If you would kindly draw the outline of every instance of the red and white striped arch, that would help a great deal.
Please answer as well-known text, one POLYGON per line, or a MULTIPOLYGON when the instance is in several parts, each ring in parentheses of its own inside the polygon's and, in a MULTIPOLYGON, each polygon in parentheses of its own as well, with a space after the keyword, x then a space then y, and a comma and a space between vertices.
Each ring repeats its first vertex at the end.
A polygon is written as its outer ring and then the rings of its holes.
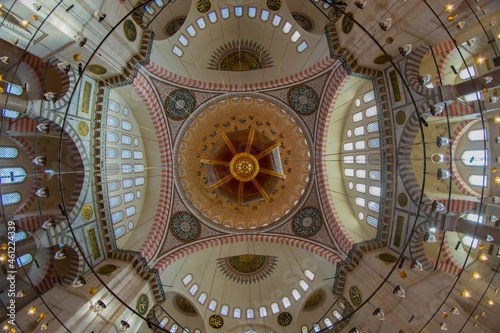
MULTIPOLYGON (((145 77, 141 74, 137 72, 137 76, 133 80, 133 87, 142 99, 149 113, 155 128, 157 140, 159 147, 160 157, 162 165, 172 165, 172 148, 166 120, 159 102, 152 87, 145 77)), ((167 167, 163 167, 161 177, 160 196, 158 199, 158 204, 155 218, 151 229, 145 241, 139 250, 143 258, 148 262, 152 259, 157 250, 166 231, 167 220, 169 214, 172 194, 173 174, 172 168, 167 167)))
POLYGON ((226 244, 245 242, 251 242, 272 243, 280 245, 286 245, 305 250, 309 252, 318 255, 334 265, 342 260, 334 253, 332 248, 328 248, 324 246, 309 242, 303 239, 300 239, 285 235, 253 234, 243 234, 241 235, 228 235, 217 238, 201 240, 201 241, 195 243, 191 243, 177 250, 163 258, 154 267, 160 275, 168 266, 192 253, 226 244))
POLYGON ((327 171, 326 155, 328 140, 328 125, 330 122, 335 105, 335 102, 349 78, 348 72, 343 66, 339 66, 332 76, 323 97, 322 106, 319 112, 317 124, 316 150, 318 175, 317 180, 322 204, 327 223, 333 235, 342 251, 346 253, 350 250, 355 242, 354 238, 350 235, 348 230, 343 224, 334 205, 329 186, 327 171))
POLYGON ((182 85, 188 87, 215 91, 234 92, 239 92, 252 91, 280 87, 290 85, 302 81, 327 69, 335 63, 336 59, 332 58, 328 55, 311 67, 304 70, 296 74, 286 77, 278 79, 272 81, 260 82, 249 84, 228 85, 219 83, 213 83, 195 80, 173 73, 158 65, 151 60, 143 66, 152 74, 171 83, 182 85))

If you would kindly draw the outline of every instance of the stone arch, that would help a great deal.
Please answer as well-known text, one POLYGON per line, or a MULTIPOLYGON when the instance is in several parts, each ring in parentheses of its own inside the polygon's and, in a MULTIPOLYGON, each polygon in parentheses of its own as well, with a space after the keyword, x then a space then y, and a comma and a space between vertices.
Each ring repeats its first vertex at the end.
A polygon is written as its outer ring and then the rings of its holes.
POLYGON ((419 82, 419 72, 422 60, 429 50, 429 46, 425 45, 421 45, 420 47, 410 53, 410 54, 406 59, 405 74, 407 79, 408 85, 413 91, 420 95, 428 97, 435 96, 437 95, 437 90, 433 88, 428 88, 423 85, 419 82))
POLYGON ((321 257, 333 264, 335 264, 341 261, 340 257, 335 253, 333 249, 325 247, 324 245, 319 244, 286 235, 252 234, 241 234, 239 235, 228 235, 216 238, 202 240, 185 246, 172 252, 160 260, 154 267, 160 275, 169 265, 188 255, 205 249, 219 246, 225 244, 243 242, 259 242, 281 244, 294 247, 308 251, 321 257))

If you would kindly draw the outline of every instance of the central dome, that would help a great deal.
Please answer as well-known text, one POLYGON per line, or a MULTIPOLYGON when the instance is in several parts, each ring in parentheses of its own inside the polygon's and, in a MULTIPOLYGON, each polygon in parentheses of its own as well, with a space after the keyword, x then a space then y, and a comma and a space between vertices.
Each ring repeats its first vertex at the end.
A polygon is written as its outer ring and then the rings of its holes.
POLYGON ((181 195, 194 215, 202 221, 236 229, 251 229, 263 227, 275 222, 290 214, 298 206, 308 184, 311 160, 309 145, 301 125, 301 120, 290 110, 284 104, 280 106, 265 99, 247 96, 238 96, 219 100, 200 107, 183 126, 176 146, 177 156, 176 179, 181 189, 181 195))
POLYGON ((265 135, 255 131, 255 127, 251 124, 250 128, 227 133, 221 132, 220 137, 209 154, 209 159, 201 159, 207 170, 207 177, 209 185, 208 190, 213 190, 236 203, 241 207, 260 200, 270 201, 269 194, 274 192, 280 179, 287 178, 283 173, 279 150, 280 142, 276 142, 265 135))

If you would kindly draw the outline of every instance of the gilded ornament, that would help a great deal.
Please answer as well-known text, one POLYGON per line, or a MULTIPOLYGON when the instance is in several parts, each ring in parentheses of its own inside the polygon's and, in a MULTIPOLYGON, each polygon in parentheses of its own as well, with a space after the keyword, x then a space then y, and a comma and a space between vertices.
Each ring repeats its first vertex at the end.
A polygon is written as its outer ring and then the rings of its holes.
POLYGON ((400 193, 397 198, 397 199, 399 206, 404 207, 406 207, 408 205, 409 199, 408 201, 408 196, 404 193, 400 193))
POLYGON ((209 323, 212 328, 218 329, 224 326, 224 321, 222 317, 218 315, 215 314, 209 317, 209 323))
POLYGON ((396 113, 396 123, 399 125, 404 125, 406 121, 406 113, 402 110, 401 110, 396 113))
POLYGON ((88 221, 92 219, 93 214, 93 210, 91 206, 89 205, 85 205, 82 209, 82 217, 86 220, 88 221))
POLYGON ((277 320, 279 325, 282 326, 288 326, 292 321, 292 316, 290 313, 286 312, 281 312, 283 313, 280 313, 277 320))
POLYGON ((89 128, 88 124, 84 122, 80 122, 78 125, 77 130, 78 134, 82 137, 83 137, 87 136, 89 132, 89 128))
POLYGON ((108 70, 104 67, 100 65, 96 64, 93 64, 88 66, 88 71, 94 74, 99 75, 105 74, 107 71, 108 70))
POLYGON ((280 10, 282 2, 280 1, 282 0, 267 0, 267 7, 272 11, 276 11, 280 10))
POLYGON ((136 40, 137 36, 137 30, 132 20, 127 20, 124 22, 123 29, 124 33, 126 37, 130 42, 134 42, 136 40))
POLYGON ((139 314, 142 315, 146 314, 149 307, 149 299, 147 295, 145 294, 141 294, 138 298, 136 306, 136 309, 139 314))
POLYGON ((356 286, 354 285, 350 287, 349 291, 349 295, 351 302, 355 307, 359 306, 362 302, 362 295, 360 289, 356 286))
POLYGON ((209 0, 198 0, 196 4, 196 8, 199 13, 205 13, 209 11, 211 7, 211 1, 209 0))
POLYGON ((353 15, 354 14, 350 12, 345 15, 344 16, 342 20, 342 30, 345 34, 349 34, 352 30, 354 26, 353 15))

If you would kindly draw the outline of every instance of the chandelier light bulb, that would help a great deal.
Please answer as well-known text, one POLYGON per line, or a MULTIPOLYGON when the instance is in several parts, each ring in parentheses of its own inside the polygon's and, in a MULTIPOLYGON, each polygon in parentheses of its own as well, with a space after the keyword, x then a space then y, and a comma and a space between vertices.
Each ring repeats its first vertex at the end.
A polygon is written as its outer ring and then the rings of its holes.
POLYGON ((379 23, 380 28, 384 31, 387 31, 390 27, 392 24, 392 18, 386 18, 386 19, 380 22, 379 23))
POLYGON ((450 13, 454 8, 454 4, 448 4, 444 6, 444 10, 448 13, 450 13))
POLYGON ((399 285, 395 287, 393 291, 393 294, 401 298, 407 297, 406 296, 405 290, 399 285))
POLYGON ((367 1, 365 0, 356 0, 355 3, 356 7, 358 7, 360 9, 366 8, 365 7, 367 3, 367 1))
POLYGON ((443 322, 442 321, 439 325, 439 326, 441 330, 446 331, 448 330, 447 325, 443 322))
POLYGON ((452 307, 451 312, 455 315, 460 315, 460 312, 458 308, 456 307, 452 307))
POLYGON ((472 278, 476 279, 480 279, 481 277, 479 273, 477 272, 473 272, 472 274, 472 278))
POLYGON ((462 30, 463 29, 465 25, 465 21, 461 21, 457 23, 456 26, 459 30, 462 30))
POLYGON ((372 315, 378 319, 382 321, 385 320, 385 315, 383 311, 379 308, 375 309, 375 310, 372 315))
POLYGON ((488 260, 487 256, 481 253, 478 258, 480 261, 486 261, 488 260))
POLYGON ((470 298, 471 296, 470 292, 466 290, 464 290, 461 292, 461 296, 466 298, 470 298))

